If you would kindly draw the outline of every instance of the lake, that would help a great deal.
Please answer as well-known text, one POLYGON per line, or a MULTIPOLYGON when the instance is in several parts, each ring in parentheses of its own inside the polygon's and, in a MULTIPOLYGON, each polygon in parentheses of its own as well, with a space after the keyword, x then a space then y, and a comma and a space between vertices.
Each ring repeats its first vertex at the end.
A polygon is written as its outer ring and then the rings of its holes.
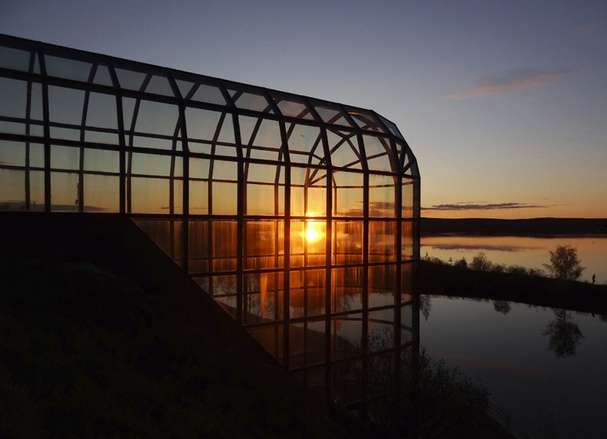
POLYGON ((549 263, 549 251, 554 250, 557 245, 569 245, 577 248, 579 257, 586 268, 582 274, 581 280, 591 281, 592 274, 596 274, 597 283, 607 283, 607 236, 588 236, 528 237, 506 236, 450 236, 434 236, 422 237, 421 244, 421 256, 436 257, 445 261, 450 259, 454 261, 464 257, 469 263, 475 255, 483 252, 491 262, 509 265, 519 265, 529 268, 543 268, 543 264, 549 263))
POLYGON ((535 307, 517 303, 482 301, 435 296, 423 296, 423 309, 420 326, 421 344, 432 358, 446 360, 448 365, 457 367, 475 382, 483 385, 490 391, 495 416, 517 434, 526 434, 531 437, 584 438, 607 438, 607 425, 604 418, 607 386, 607 317, 535 307))

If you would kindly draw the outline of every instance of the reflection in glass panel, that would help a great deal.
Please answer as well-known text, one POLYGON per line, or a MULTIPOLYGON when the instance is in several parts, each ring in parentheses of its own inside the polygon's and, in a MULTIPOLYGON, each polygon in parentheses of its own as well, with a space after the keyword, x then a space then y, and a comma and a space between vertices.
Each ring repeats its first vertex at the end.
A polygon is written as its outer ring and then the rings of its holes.
POLYGON ((324 269, 317 269, 313 270, 294 270, 290 272, 290 316, 294 318, 314 316, 318 316, 324 314, 325 310, 326 280, 326 273, 324 269))
POLYGON ((284 222, 277 220, 268 220, 252 221, 250 220, 245 222, 245 269, 254 269, 275 268, 283 266, 284 258, 284 222))
POLYGON ((212 221, 212 266, 212 270, 216 272, 221 271, 230 271, 236 269, 237 241, 237 221, 212 221))
POLYGON ((189 269, 190 273, 207 273, 209 270, 209 254, 208 249, 209 237, 209 221, 205 220, 190 219, 188 226, 189 227, 188 242, 189 269))
POLYGON ((369 262, 395 261, 396 256, 396 251, 395 247, 396 239, 396 221, 369 221, 369 236, 373 238, 369 240, 369 262))
POLYGON ((362 306, 363 278, 363 267, 347 267, 345 268, 336 268, 332 269, 332 282, 331 286, 332 294, 331 300, 332 306, 331 312, 342 312, 360 310, 362 306))
POLYGON ((408 260, 414 258, 414 244, 416 237, 415 223, 412 221, 403 221, 401 227, 402 227, 401 248, 401 256, 403 260, 408 260))
MULTIPOLYGON (((395 348, 395 330, 394 326, 395 308, 388 308, 369 312, 368 345, 370 353, 395 348)), ((393 363, 393 358, 390 358, 389 365, 393 363)))
POLYGON ((368 267, 368 277, 369 307, 376 307, 394 305, 394 298, 398 280, 396 276, 396 266, 391 264, 389 265, 374 265, 368 267))
POLYGON ((317 221, 309 220, 305 221, 299 220, 292 220, 290 233, 291 255, 291 267, 324 265, 326 259, 325 255, 326 225, 325 221, 317 221))
POLYGON ((333 247, 333 258, 334 264, 342 265, 346 265, 362 263, 363 259, 363 225, 362 221, 333 221, 333 237, 332 241, 333 247))
POLYGON ((306 216, 310 217, 325 216, 326 210, 326 171, 321 169, 293 167, 291 169, 291 215, 296 216, 306 216))
POLYGON ((84 174, 84 211, 95 212, 114 213, 119 211, 119 178, 114 176, 88 174, 84 174))
POLYGON ((398 177, 383 175, 369 174, 369 216, 376 217, 395 217, 395 180, 398 177))
POLYGON ((284 276, 282 272, 265 272, 263 273, 257 273, 245 274, 245 286, 246 294, 244 304, 245 323, 255 323, 275 321, 281 320, 283 316, 284 280, 284 276))
POLYGON ((363 213, 363 174, 355 172, 333 172, 334 183, 333 204, 333 216, 358 216, 362 217, 363 213))
MULTIPOLYGON (((332 351, 331 354, 332 359, 337 360, 354 357, 360 355, 362 348, 362 313, 353 313, 342 316, 331 318, 332 351)), ((333 377, 336 383, 340 381, 345 384, 345 381, 349 382, 352 387, 352 391, 359 393, 361 390, 360 382, 355 384, 351 381, 357 381, 360 377, 360 370, 356 367, 356 363, 341 363, 347 365, 349 370, 344 377, 345 370, 338 376, 333 377), (356 373, 352 373, 355 369, 356 373)))

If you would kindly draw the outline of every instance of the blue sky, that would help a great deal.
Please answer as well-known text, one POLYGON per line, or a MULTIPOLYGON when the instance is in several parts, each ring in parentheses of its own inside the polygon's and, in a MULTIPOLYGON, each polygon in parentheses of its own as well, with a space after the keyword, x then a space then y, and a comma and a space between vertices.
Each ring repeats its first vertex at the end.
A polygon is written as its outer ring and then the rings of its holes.
POLYGON ((0 6, 0 32, 334 100, 377 110, 398 124, 418 157, 423 178, 422 203, 428 216, 486 216, 491 217, 578 216, 607 217, 607 58, 607 1, 460 1, 456 2, 352 1, 231 1, 118 1, 3 1, 0 6))

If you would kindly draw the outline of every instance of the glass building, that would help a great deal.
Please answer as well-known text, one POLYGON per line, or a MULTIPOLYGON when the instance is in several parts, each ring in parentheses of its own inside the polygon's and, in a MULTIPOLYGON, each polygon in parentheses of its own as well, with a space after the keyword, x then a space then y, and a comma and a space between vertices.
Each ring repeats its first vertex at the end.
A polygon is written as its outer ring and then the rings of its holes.
MULTIPOLYGON (((337 381, 349 375, 340 369, 346 359, 363 375, 374 361, 388 361, 397 370, 405 349, 416 349, 416 302, 411 290, 413 266, 419 258, 418 232, 420 180, 416 159, 397 126, 374 111, 225 80, 7 36, 0 36, 0 210, 39 212, 63 212, 129 215, 207 293, 256 337, 281 363, 319 385, 347 391, 337 381)), ((368 388, 373 379, 360 376, 368 388)))

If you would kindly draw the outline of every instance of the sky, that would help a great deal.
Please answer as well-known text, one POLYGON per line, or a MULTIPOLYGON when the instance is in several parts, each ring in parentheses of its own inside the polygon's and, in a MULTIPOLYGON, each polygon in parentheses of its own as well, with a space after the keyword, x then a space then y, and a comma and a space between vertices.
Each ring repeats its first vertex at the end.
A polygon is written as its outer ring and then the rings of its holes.
POLYGON ((401 1, 204 1, 128 1, 3 0, 0 4, 0 33, 13 35, 327 99, 374 109, 397 124, 417 157, 422 177, 423 216, 519 218, 536 217, 607 217, 607 83, 607 1, 595 1, 401 1))

